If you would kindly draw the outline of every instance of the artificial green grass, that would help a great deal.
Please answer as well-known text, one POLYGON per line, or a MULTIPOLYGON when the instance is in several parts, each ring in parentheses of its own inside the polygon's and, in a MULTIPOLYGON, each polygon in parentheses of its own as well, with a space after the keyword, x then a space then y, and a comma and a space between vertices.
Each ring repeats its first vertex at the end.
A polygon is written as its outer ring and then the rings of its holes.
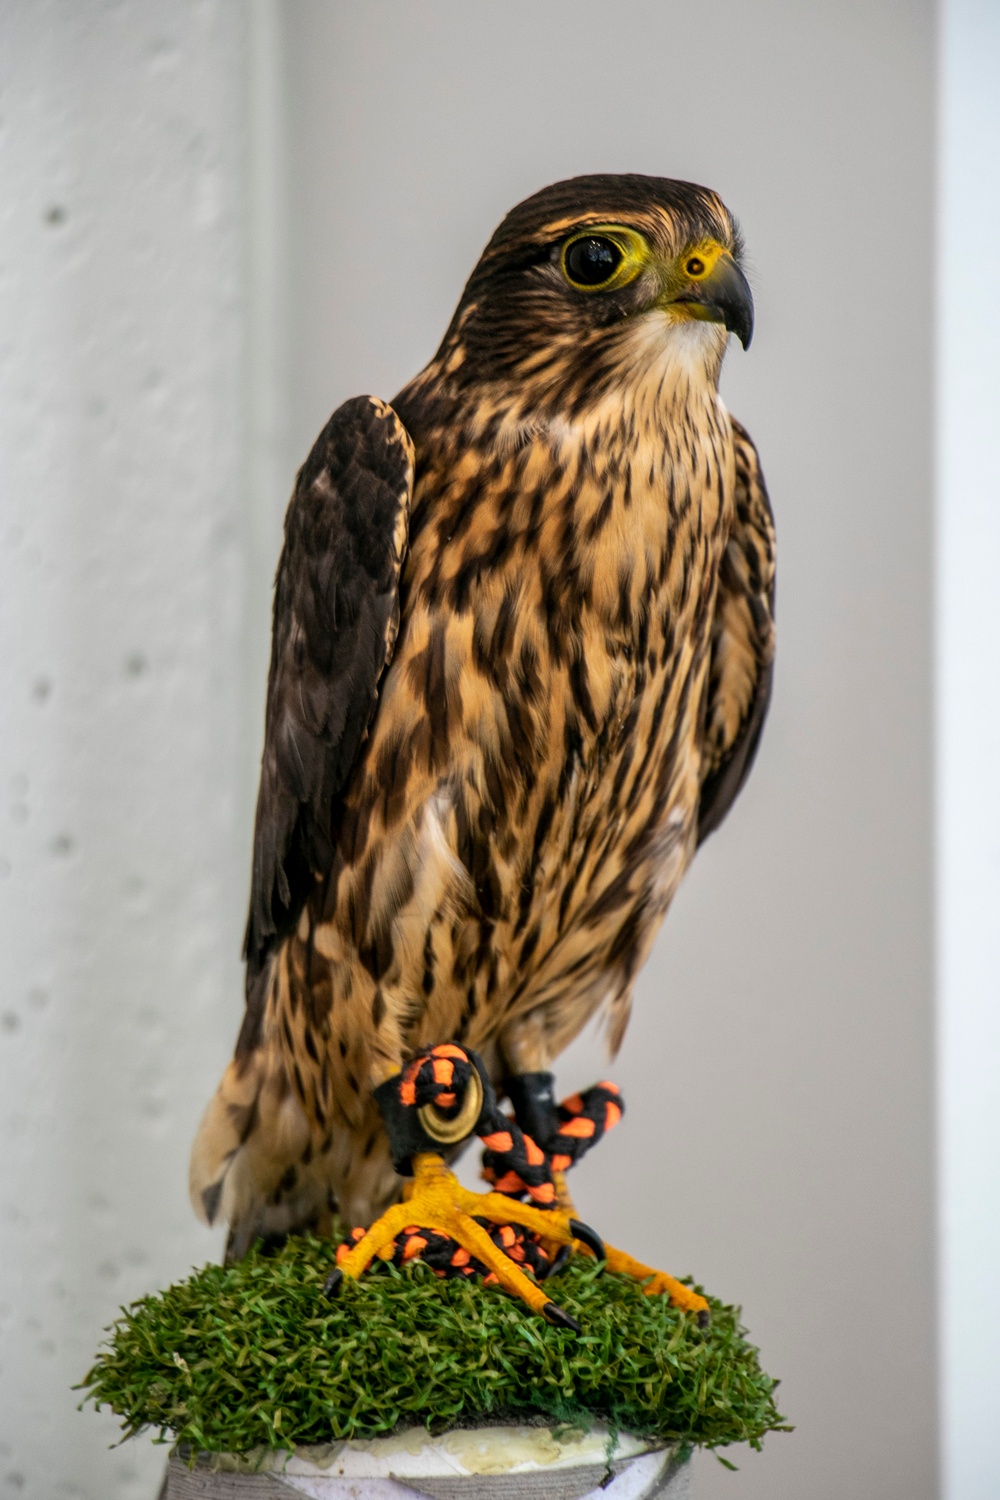
POLYGON ((468 1279, 439 1279, 418 1262, 400 1270, 381 1264, 357 1282, 345 1281, 336 1302, 324 1299, 321 1288, 333 1262, 331 1241, 303 1237, 268 1257, 256 1251, 235 1266, 207 1266, 184 1281, 128 1307, 83 1383, 97 1407, 108 1405, 121 1417, 126 1437, 148 1427, 194 1450, 242 1453, 259 1446, 286 1448, 383 1435, 399 1425, 423 1424, 432 1430, 498 1420, 599 1418, 613 1427, 672 1443, 718 1446, 745 1441, 757 1449, 764 1434, 782 1427, 773 1399, 776 1382, 763 1372, 734 1308, 711 1299, 711 1326, 705 1331, 661 1296, 646 1297, 637 1283, 578 1256, 550 1286, 553 1296, 584 1325, 582 1336, 554 1328, 503 1293, 468 1279))

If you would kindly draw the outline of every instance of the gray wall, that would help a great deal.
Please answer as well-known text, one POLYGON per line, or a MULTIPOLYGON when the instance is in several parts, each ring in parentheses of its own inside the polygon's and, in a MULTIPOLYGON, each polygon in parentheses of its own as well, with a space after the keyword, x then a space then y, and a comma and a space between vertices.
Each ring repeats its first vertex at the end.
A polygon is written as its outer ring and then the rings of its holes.
MULTIPOLYGON (((700 1459, 698 1499, 925 1498, 935 1493, 930 774, 932 189, 934 13, 929 0, 687 4, 432 0, 354 5, 298 0, 284 9, 290 153, 290 462, 300 460, 331 408, 358 390, 390 396, 431 354, 478 252, 505 209, 547 181, 587 170, 628 170, 687 177, 718 188, 748 234, 759 329, 750 353, 733 352, 723 381, 727 399, 759 443, 779 522, 779 663, 774 705, 757 771, 731 819, 698 858, 640 983, 633 1023, 614 1071, 630 1102, 626 1123, 576 1176, 581 1211, 612 1240, 740 1302, 797 1430, 742 1458, 738 1476, 700 1459)), ((591 1042, 565 1061, 567 1086, 605 1071, 591 1042)))

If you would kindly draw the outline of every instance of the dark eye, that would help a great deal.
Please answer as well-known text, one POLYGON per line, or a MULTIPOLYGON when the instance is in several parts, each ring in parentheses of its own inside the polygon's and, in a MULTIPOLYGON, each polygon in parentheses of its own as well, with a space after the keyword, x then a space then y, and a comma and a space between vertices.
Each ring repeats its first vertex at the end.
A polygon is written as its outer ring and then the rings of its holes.
POLYGON ((698 277, 705 273, 706 265, 703 259, 697 256, 690 256, 686 262, 685 269, 688 275, 694 277, 698 277))
POLYGON ((613 240, 593 234, 576 240, 566 250, 564 260, 566 275, 571 282, 579 286, 591 288, 601 286, 612 278, 624 259, 623 251, 613 240))

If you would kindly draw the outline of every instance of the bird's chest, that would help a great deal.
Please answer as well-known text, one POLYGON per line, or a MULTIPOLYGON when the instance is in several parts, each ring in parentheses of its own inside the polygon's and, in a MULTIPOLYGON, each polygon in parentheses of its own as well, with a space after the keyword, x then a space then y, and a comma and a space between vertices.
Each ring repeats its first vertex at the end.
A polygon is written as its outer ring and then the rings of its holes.
POLYGON ((574 962, 574 930, 598 948, 605 917, 610 935, 631 908, 669 900, 689 853, 698 792, 702 702, 719 565, 730 525, 734 478, 728 435, 710 428, 670 445, 654 432, 625 452, 588 448, 547 463, 551 479, 543 514, 532 532, 530 467, 520 497, 511 508, 511 530, 520 539, 506 565, 493 570, 470 600, 475 620, 465 699, 485 705, 476 719, 474 764, 485 796, 478 801, 480 864, 494 872, 492 910, 509 924, 517 971, 554 944, 574 962))
POLYGON ((629 925, 641 912, 646 926, 668 902, 687 858, 697 801, 700 719, 718 569, 730 522, 734 458, 721 433, 682 430, 673 446, 652 435, 624 451, 608 445, 519 450, 499 470, 449 478, 418 521, 406 580, 403 629, 358 784, 357 880, 368 879, 361 913, 398 912, 399 892, 410 893, 394 929, 392 966, 429 1028, 445 1026, 435 1006, 457 1002, 496 1016, 530 998, 530 978, 558 987, 589 967, 597 977, 637 937, 629 925))
POLYGON ((435 519, 419 526, 409 570, 406 629, 394 678, 406 683, 424 722, 414 725, 413 746, 424 743, 431 769, 465 771, 493 817, 503 822, 530 820, 541 795, 563 803, 573 786, 598 800, 628 777, 635 758, 672 739, 690 748, 695 729, 690 706, 700 699, 719 567, 732 518, 735 460, 727 415, 714 399, 697 410, 674 412, 670 423, 642 419, 641 410, 608 430, 597 417, 588 426, 548 434, 487 463, 480 458, 464 473, 428 474, 425 512, 435 519))
POLYGON ((534 553, 526 548, 518 583, 523 629, 537 639, 546 661, 548 703, 563 703, 563 720, 579 733, 578 752, 591 771, 595 795, 603 795, 605 778, 621 778, 621 760, 633 760, 643 735, 652 750, 661 739, 692 737, 694 722, 686 707, 699 696, 709 647, 719 568, 732 520, 734 477, 731 438, 719 421, 672 432, 669 442, 656 427, 636 439, 626 452, 611 451, 597 464, 585 448, 568 467, 571 477, 560 504, 551 507, 534 553))

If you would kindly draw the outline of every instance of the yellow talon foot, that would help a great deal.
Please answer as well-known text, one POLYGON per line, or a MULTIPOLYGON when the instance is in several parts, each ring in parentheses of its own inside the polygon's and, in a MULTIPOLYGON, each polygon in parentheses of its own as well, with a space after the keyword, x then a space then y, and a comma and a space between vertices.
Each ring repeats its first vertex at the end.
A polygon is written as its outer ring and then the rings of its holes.
POLYGON ((684 1311, 695 1313, 700 1326, 707 1327, 711 1310, 706 1299, 667 1273, 645 1265, 623 1251, 609 1245, 606 1248, 607 1264, 609 1269, 620 1274, 625 1274, 645 1283, 643 1290, 646 1295, 667 1294, 672 1304, 684 1311))
POLYGON ((347 1252, 338 1256, 338 1266, 327 1282, 328 1295, 335 1295, 343 1276, 358 1280, 376 1256, 391 1258, 393 1243, 403 1230, 413 1226, 449 1236, 489 1269, 502 1287, 555 1324, 580 1330, 574 1319, 561 1308, 496 1245, 474 1216, 485 1218, 495 1223, 516 1225, 535 1232, 557 1244, 572 1245, 577 1222, 562 1210, 541 1210, 498 1193, 475 1194, 464 1188, 440 1156, 429 1153, 414 1157, 412 1190, 406 1200, 388 1209, 347 1252))

